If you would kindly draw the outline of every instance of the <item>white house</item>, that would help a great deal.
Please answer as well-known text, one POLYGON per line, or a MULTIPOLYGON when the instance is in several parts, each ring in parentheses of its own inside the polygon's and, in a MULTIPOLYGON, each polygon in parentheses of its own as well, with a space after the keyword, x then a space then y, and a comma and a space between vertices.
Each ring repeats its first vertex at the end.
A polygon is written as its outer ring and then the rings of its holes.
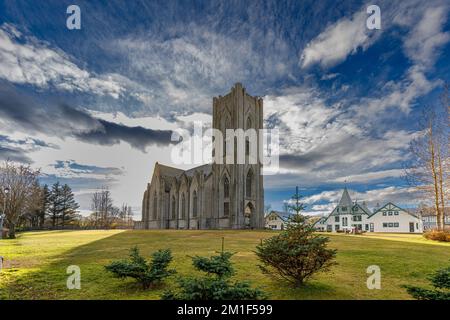
POLYGON ((271 211, 270 213, 265 216, 265 227, 266 229, 277 230, 284 230, 288 221, 289 213, 276 211, 271 211))
POLYGON ((314 226, 318 231, 337 232, 347 232, 355 230, 370 232, 387 232, 410 233, 419 233, 423 232, 423 225, 420 218, 397 206, 391 203, 388 203, 382 207, 372 212, 367 207, 364 203, 352 202, 346 187, 338 204, 330 214, 319 219, 314 226))
POLYGON ((368 219, 369 227, 368 231, 373 232, 387 232, 410 233, 423 233, 423 225, 422 220, 411 213, 389 202, 385 205, 374 212, 368 219))

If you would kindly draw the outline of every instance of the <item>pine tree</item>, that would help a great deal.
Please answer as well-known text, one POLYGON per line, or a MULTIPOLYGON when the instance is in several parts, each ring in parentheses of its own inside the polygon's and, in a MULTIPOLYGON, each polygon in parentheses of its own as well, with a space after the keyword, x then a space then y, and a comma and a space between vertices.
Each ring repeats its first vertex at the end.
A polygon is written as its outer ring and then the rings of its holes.
POLYGON ((45 222, 45 218, 48 212, 50 204, 50 199, 51 193, 49 189, 47 184, 46 184, 41 188, 40 199, 39 207, 37 210, 36 214, 38 218, 38 224, 41 229, 44 226, 45 222))
POLYGON ((74 198, 74 195, 70 187, 66 184, 62 186, 60 194, 61 200, 61 215, 60 213, 61 220, 61 224, 63 228, 65 227, 67 223, 71 222, 75 217, 76 211, 79 207, 77 203, 74 198))
POLYGON ((327 246, 329 239, 314 233, 314 228, 309 224, 300 222, 304 222, 302 215, 296 215, 291 218, 286 230, 275 236, 262 241, 256 248, 256 254, 261 262, 260 268, 264 273, 279 279, 285 280, 291 283, 296 287, 302 286, 306 280, 319 271, 325 271, 335 264, 334 260, 337 252, 335 249, 328 249, 327 246))
POLYGON ((58 226, 58 221, 61 215, 62 210, 61 193, 61 186, 59 182, 57 182, 52 185, 52 189, 50 193, 49 200, 49 205, 48 212, 52 223, 52 227, 54 228, 58 226))
POLYGON ((297 223, 303 223, 307 220, 305 216, 301 214, 301 211, 305 210, 306 206, 304 203, 300 202, 300 201, 302 197, 299 193, 299 189, 297 185, 296 188, 296 193, 292 196, 290 201, 287 205, 287 210, 295 212, 295 216, 290 218, 290 222, 297 223))

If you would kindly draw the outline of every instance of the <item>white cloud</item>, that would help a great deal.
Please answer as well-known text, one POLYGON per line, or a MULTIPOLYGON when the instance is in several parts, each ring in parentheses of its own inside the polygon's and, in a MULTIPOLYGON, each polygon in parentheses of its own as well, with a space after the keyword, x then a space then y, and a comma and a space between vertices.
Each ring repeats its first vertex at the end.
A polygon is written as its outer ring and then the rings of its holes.
POLYGON ((405 51, 408 57, 416 64, 422 68, 431 67, 434 63, 438 54, 438 49, 450 41, 450 32, 443 32, 442 30, 446 22, 449 8, 447 3, 447 5, 427 8, 418 22, 414 24, 412 29, 405 40, 404 45, 405 51))
POLYGON ((113 75, 108 74, 102 75, 96 75, 80 68, 76 64, 72 62, 70 57, 60 50, 51 48, 48 44, 38 40, 33 37, 24 36, 16 29, 12 25, 5 24, 0 27, 0 77, 12 83, 24 84, 28 84, 43 88, 51 86, 63 90, 88 92, 100 95, 109 95, 117 99, 123 93, 124 89, 119 83, 113 80, 113 75))
MULTIPOLYGON (((329 67, 345 60, 347 56, 356 53, 359 48, 364 50, 375 40, 376 36, 370 36, 366 27, 366 22, 367 16, 364 10, 361 9, 350 18, 343 18, 328 27, 310 42, 306 46, 301 54, 300 63, 301 67, 305 68, 315 64, 319 64, 323 67, 329 67)), ((373 33, 371 35, 377 35, 373 33)))

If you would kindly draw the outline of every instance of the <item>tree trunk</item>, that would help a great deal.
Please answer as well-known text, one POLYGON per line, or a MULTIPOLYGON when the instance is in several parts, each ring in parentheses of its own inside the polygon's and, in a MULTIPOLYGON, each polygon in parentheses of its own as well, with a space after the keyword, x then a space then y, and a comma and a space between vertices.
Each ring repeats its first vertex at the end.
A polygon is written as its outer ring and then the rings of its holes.
POLYGON ((430 161, 430 165, 433 181, 434 193, 433 197, 434 197, 435 206, 437 221, 437 229, 442 231, 441 216, 441 215, 439 203, 439 190, 438 179, 436 169, 436 162, 435 164, 436 159, 434 142, 433 137, 433 133, 432 124, 430 120, 429 133, 429 141, 430 161))
POLYGON ((438 158, 439 178, 440 195, 441 207, 441 223, 443 231, 445 227, 445 206, 444 195, 443 176, 443 169, 441 157, 441 152, 439 147, 438 152, 438 158))
POLYGON ((13 223, 9 223, 9 238, 11 239, 15 239, 16 237, 15 228, 15 224, 13 223))

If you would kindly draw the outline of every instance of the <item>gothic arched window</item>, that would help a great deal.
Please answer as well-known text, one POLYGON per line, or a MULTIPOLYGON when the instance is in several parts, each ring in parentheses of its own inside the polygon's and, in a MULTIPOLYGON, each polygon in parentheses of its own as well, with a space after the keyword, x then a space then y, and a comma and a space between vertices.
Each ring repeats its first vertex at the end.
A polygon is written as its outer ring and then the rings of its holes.
POLYGON ((224 198, 229 198, 229 181, 227 177, 224 177, 224 198))
POLYGON ((193 194, 193 217, 197 217, 198 203, 197 191, 194 191, 193 194))
POLYGON ((184 219, 185 219, 185 214, 186 202, 184 192, 182 195, 181 211, 181 218, 184 219))
POLYGON ((153 199, 153 220, 156 220, 157 218, 157 195, 156 191, 155 191, 153 199))
MULTIPOLYGON (((250 153, 250 141, 248 136, 246 136, 245 141, 245 154, 247 157, 250 153)), ((248 117, 247 120, 246 126, 246 130, 252 129, 252 122, 250 117, 248 117)))
POLYGON ((175 196, 172 196, 172 219, 176 219, 176 203, 175 196))
POLYGON ((248 197, 252 197, 252 191, 253 173, 250 169, 246 177, 246 196, 248 197))
POLYGON ((223 132, 222 132, 224 144, 223 142, 223 156, 226 156, 227 152, 227 142, 226 133, 226 129, 230 129, 231 127, 230 121, 228 116, 226 116, 224 124, 223 132))

